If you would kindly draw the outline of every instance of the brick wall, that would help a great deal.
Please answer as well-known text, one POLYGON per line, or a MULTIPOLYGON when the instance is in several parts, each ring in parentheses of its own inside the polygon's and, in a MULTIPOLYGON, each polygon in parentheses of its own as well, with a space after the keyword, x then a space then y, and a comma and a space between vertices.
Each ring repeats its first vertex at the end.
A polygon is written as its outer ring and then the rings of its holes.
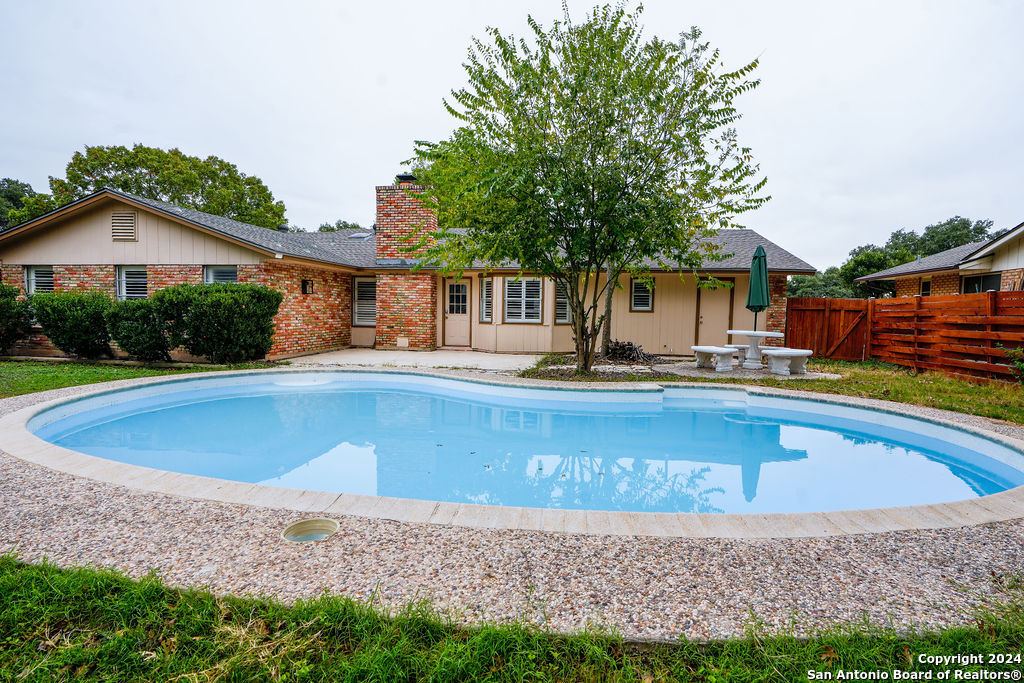
MULTIPOLYGON (((786 312, 787 276, 782 274, 769 274, 768 282, 769 284, 770 304, 765 313, 766 331, 785 333, 786 323, 786 312)), ((777 339, 765 338, 765 345, 784 346, 785 339, 777 339)))
POLYGON ((397 274, 378 274, 376 288, 376 334, 375 343, 378 348, 405 348, 421 350, 431 350, 437 347, 436 313, 437 286, 435 277, 431 274, 397 274))
POLYGON ((1024 268, 1018 269, 1002 271, 1000 291, 1011 291, 1024 290, 1024 268))
POLYGON ((920 284, 918 278, 904 278, 895 280, 895 296, 900 297, 914 296, 919 294, 919 288, 920 284))
POLYGON ((937 296, 960 294, 960 278, 959 273, 941 273, 932 276, 930 295, 937 296))
MULTIPOLYGON (((351 277, 346 274, 268 261, 259 265, 239 265, 238 280, 268 286, 285 294, 275 324, 274 344, 269 356, 282 356, 340 348, 350 345, 351 301, 351 277), (313 294, 301 294, 302 279, 314 280, 313 294)), ((97 290, 116 297, 116 267, 112 265, 54 266, 55 290, 60 291, 78 291, 97 290)), ((178 284, 203 282, 203 265, 152 265, 147 267, 147 288, 150 295, 162 288, 178 284)), ((15 355, 56 356, 65 355, 38 331, 10 350, 15 355)), ((4 283, 16 286, 24 293, 24 268, 19 265, 2 265, 0 275, 4 283)), ((175 358, 190 360, 183 352, 175 352, 175 358)))
POLYGON ((432 209, 416 199, 408 195, 406 191, 421 192, 424 187, 406 183, 398 185, 376 187, 376 255, 378 259, 407 259, 415 257, 415 253, 408 253, 401 250, 415 244, 417 238, 411 237, 421 230, 434 231, 437 226, 437 215, 432 209))
POLYGON ((204 280, 204 267, 200 265, 148 265, 147 270, 147 292, 150 296, 160 289, 181 284, 202 284, 204 280))
POLYGON ((268 286, 281 292, 284 298, 275 321, 274 343, 267 357, 276 357, 336 349, 349 346, 351 338, 351 275, 316 268, 276 263, 268 260, 258 265, 243 265, 238 267, 238 281, 268 286), (304 279, 313 281, 313 294, 302 294, 301 283, 304 279))

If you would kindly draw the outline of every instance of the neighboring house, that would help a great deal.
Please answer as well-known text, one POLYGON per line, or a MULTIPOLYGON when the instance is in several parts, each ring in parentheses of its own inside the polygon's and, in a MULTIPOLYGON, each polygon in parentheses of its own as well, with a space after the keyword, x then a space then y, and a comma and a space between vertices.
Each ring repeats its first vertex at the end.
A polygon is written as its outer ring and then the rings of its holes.
MULTIPOLYGON (((513 269, 470 270, 460 278, 446 278, 432 270, 412 271, 416 259, 403 251, 404 239, 422 225, 436 225, 436 216, 407 193, 413 186, 411 176, 399 176, 399 184, 376 187, 377 229, 305 234, 267 229, 109 189, 102 190, 31 221, 0 232, 0 278, 24 291, 100 290, 122 299, 148 296, 159 288, 186 282, 250 282, 270 286, 284 293, 270 357, 284 357, 352 346, 421 349, 458 347, 500 352, 570 351, 573 347, 566 303, 550 279, 522 276, 513 269)), ((754 316, 745 307, 750 259, 758 244, 766 248, 772 306, 759 320, 771 330, 784 331, 786 279, 793 274, 813 274, 814 268, 751 230, 725 230, 714 239, 728 257, 709 266, 707 273, 735 286, 714 290, 697 288, 691 276, 681 279, 679 271, 653 273, 654 288, 624 276, 613 302, 613 337, 634 341, 653 353, 690 354, 692 344, 726 343, 728 328, 751 328, 754 316)), ((40 333, 13 351, 37 355, 58 353, 40 333)))
POLYGON ((992 290, 1001 291, 1024 290, 1024 222, 998 237, 957 247, 858 278, 859 282, 886 280, 895 280, 895 296, 942 295, 982 292, 992 290))

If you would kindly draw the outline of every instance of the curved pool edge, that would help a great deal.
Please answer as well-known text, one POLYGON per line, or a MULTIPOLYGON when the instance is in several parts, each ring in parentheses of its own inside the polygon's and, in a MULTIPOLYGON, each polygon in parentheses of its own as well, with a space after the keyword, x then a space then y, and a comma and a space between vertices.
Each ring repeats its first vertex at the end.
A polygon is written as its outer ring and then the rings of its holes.
POLYGON ((664 386, 683 386, 817 401, 903 415, 907 415, 991 439, 1024 453, 1024 440, 941 416, 959 417, 957 413, 875 400, 745 385, 676 382, 604 383, 558 382, 486 375, 472 372, 393 368, 287 368, 203 373, 168 378, 164 376, 82 387, 73 394, 33 403, 0 418, 0 449, 12 456, 57 471, 131 489, 213 501, 338 516, 350 515, 404 522, 593 535, 758 539, 836 536, 908 530, 952 528, 1024 518, 1024 486, 973 499, 926 505, 829 512, 744 514, 611 512, 494 506, 322 492, 245 483, 153 469, 90 456, 46 442, 28 430, 27 423, 35 415, 56 405, 137 386, 183 382, 196 379, 250 374, 368 372, 425 376, 512 387, 631 392, 661 392, 664 386))

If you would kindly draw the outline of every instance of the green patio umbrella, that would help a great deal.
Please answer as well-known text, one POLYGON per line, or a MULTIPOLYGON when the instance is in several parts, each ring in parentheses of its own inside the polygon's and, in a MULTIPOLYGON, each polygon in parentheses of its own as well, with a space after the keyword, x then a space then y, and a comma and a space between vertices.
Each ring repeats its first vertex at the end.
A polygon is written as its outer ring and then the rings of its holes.
POLYGON ((770 304, 766 257, 766 253, 762 246, 758 246, 752 258, 750 269, 750 277, 746 307, 754 313, 754 330, 757 331, 757 313, 764 311, 770 304))

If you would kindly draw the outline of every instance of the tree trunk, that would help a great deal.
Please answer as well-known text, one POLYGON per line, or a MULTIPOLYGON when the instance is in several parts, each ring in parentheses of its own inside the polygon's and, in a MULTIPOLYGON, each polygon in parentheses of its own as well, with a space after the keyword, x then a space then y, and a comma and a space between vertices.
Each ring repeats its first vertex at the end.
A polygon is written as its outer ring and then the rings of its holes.
POLYGON ((613 275, 613 267, 609 261, 606 272, 606 276, 608 285, 605 295, 605 306, 602 333, 602 340, 601 355, 606 358, 610 352, 611 334, 612 308, 612 304, 615 287, 611 284, 613 275))

